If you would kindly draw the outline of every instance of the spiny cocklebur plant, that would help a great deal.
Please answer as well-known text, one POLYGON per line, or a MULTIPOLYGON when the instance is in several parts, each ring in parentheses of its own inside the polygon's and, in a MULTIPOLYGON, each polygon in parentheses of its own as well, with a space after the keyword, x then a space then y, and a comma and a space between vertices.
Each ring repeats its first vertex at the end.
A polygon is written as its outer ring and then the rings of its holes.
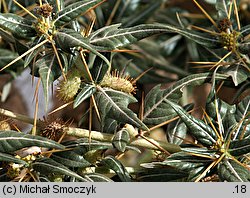
POLYGON ((213 181, 246 182, 250 181, 250 177, 249 154, 250 148, 249 113, 250 97, 248 96, 239 103, 235 105, 230 105, 218 98, 216 94, 215 86, 213 86, 207 100, 206 107, 204 111, 204 116, 202 120, 196 118, 187 113, 181 106, 169 100, 166 101, 180 117, 180 120, 168 131, 168 135, 170 142, 176 142, 177 144, 181 144, 181 152, 175 153, 171 155, 161 162, 155 162, 144 164, 142 166, 153 169, 160 169, 166 167, 173 167, 180 171, 188 173, 186 181, 213 181), (195 141, 187 144, 182 144, 187 132, 191 134, 195 139, 195 141))
MULTIPOLYGON (((245 181, 249 172, 247 168, 248 164, 249 142, 247 112, 242 115, 224 123, 221 117, 227 115, 231 112, 240 114, 240 105, 244 104, 248 110, 249 102, 249 96, 233 108, 225 103, 222 113, 217 103, 221 102, 214 92, 215 82, 220 82, 220 86, 232 86, 239 90, 237 94, 242 96, 247 88, 249 72, 248 42, 249 26, 241 28, 237 11, 237 5, 235 1, 217 1, 217 12, 226 15, 224 29, 218 26, 222 24, 220 14, 217 24, 198 3, 193 0, 214 25, 216 29, 192 26, 197 30, 190 30, 191 26, 184 24, 178 15, 180 25, 174 25, 156 23, 139 25, 143 17, 133 21, 123 12, 116 12, 120 5, 124 5, 124 1, 102 1, 90 0, 80 1, 64 6, 64 1, 56 1, 39 1, 35 14, 32 6, 33 1, 29 6, 14 1, 27 17, 23 17, 17 14, 7 13, 1 14, 1 34, 8 50, 13 49, 22 54, 6 65, 1 65, 1 71, 11 70, 17 62, 22 69, 28 66, 32 69, 31 74, 40 78, 43 85, 45 100, 48 104, 48 91, 54 81, 61 75, 56 95, 66 103, 60 109, 70 104, 75 108, 84 102, 89 100, 89 109, 82 113, 83 119, 89 114, 89 129, 71 127, 59 119, 53 120, 37 120, 36 116, 31 118, 1 109, 0 113, 10 118, 33 124, 33 135, 8 130, 1 132, 0 136, 1 173, 1 181, 109 181, 113 180, 118 181, 199 181, 213 172, 223 180, 233 181, 226 172, 228 162, 238 169, 243 166, 246 177, 240 176, 241 180, 245 181), (173 69, 170 71, 182 76, 189 75, 166 89, 162 89, 160 84, 155 87, 145 97, 135 98, 135 92, 140 92, 140 86, 136 87, 136 83, 150 68, 146 64, 141 75, 133 75, 134 80, 126 74, 126 69, 116 71, 117 67, 114 63, 130 67, 133 60, 129 61, 126 56, 123 63, 118 61, 120 52, 132 54, 131 58, 142 55, 132 49, 125 47, 139 40, 160 33, 175 33, 175 39, 182 36, 206 48, 214 57, 208 56, 206 60, 217 71, 190 75, 173 69), (206 109, 205 123, 191 116, 177 104, 183 95, 183 89, 188 86, 192 87, 213 81, 213 88, 207 102, 207 106, 216 105, 206 109), (152 168, 125 167, 119 160, 129 150, 141 152, 140 148, 157 151, 159 155, 158 162, 150 163, 152 168), (181 127, 176 131, 166 131, 169 135, 169 142, 157 141, 147 136, 151 131, 175 120, 179 117, 182 121, 178 121, 181 127), (175 168, 165 162, 173 157, 184 155, 183 159, 189 159, 190 153, 188 149, 192 150, 192 155, 198 155, 199 165, 195 164, 187 172, 185 168, 175 168), (180 144, 188 132, 198 141, 188 145, 180 144), (140 113, 136 113, 128 107, 131 103, 135 103, 142 99, 140 113), (99 131, 93 131, 93 108, 96 113, 100 124, 99 131), (113 5, 113 9, 108 18, 105 7, 113 5), (65 136, 75 136, 75 140, 63 141, 65 136), (236 63, 240 67, 236 70, 232 69, 236 63), (169 156, 165 161, 161 162, 164 156, 169 156), (230 74, 233 78, 233 83, 229 78, 230 74), (192 144, 192 146, 203 148, 190 148, 192 144)), ((150 13, 165 3, 150 3, 142 10, 150 13)), ((192 162, 179 160, 177 164, 187 167, 192 162)), ((12 11, 4 8, 4 12, 12 11)), ((136 64, 143 58, 138 58, 136 64)))
MULTIPOLYGON (((64 7, 62 1, 39 1, 38 6, 25 2, 12 1, 23 10, 20 15, 9 13, 8 6, 3 9, 5 13, 1 14, 1 35, 11 56, 1 66, 1 72, 16 70, 16 63, 22 70, 29 66, 32 70, 31 74, 40 78, 43 85, 45 100, 48 104, 48 90, 53 81, 61 75, 63 77, 58 86, 58 96, 66 102, 74 102, 74 108, 92 95, 92 103, 96 108, 102 123, 102 130, 111 133, 118 131, 115 136, 96 133, 90 130, 84 130, 70 129, 62 123, 55 121, 50 122, 37 120, 36 116, 32 119, 1 109, 1 114, 33 124, 33 129, 40 128, 39 134, 46 137, 35 136, 37 130, 33 130, 33 135, 8 130, 1 132, 1 180, 28 181, 57 181, 61 180, 96 181, 110 181, 105 175, 89 174, 97 163, 110 168, 116 172, 122 181, 129 181, 130 178, 121 163, 113 157, 107 157, 103 159, 103 154, 107 149, 115 147, 122 152, 127 148, 139 151, 135 146, 126 146, 130 139, 129 131, 122 128, 121 124, 131 124, 144 130, 148 130, 147 126, 138 118, 136 114, 127 107, 130 103, 138 101, 133 97, 135 80, 132 80, 121 72, 115 72, 112 77, 109 59, 99 52, 112 51, 154 34, 166 31, 156 25, 142 25, 129 28, 119 28, 121 24, 108 26, 91 33, 91 26, 80 26, 76 18, 88 11, 89 17, 93 17, 91 11, 103 1, 88 0, 76 2, 64 7), (68 142, 64 145, 60 144, 65 134, 89 138, 68 142), (96 70, 90 74, 91 62, 93 63, 92 67, 96 70), (97 142, 91 139, 92 135, 95 140, 101 140, 105 143, 97 142), (21 54, 12 53, 10 49, 16 51, 21 54), (90 170, 85 172, 89 166, 90 170), (34 5, 37 8, 33 10, 34 5)), ((136 140, 133 126, 132 139, 135 145, 148 147, 152 149, 163 149, 164 143, 152 143, 143 140, 136 140)), ((13 5, 11 1, 4 1, 4 5, 13 5)), ((179 149, 174 144, 172 149, 179 149)))

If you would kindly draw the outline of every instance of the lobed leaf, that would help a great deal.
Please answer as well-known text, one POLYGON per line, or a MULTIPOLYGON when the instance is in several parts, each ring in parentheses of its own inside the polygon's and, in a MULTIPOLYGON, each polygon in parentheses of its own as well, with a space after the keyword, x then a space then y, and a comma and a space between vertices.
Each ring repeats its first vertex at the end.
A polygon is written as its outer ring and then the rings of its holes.
MULTIPOLYGON (((151 125, 156 125, 166 121, 173 118, 178 115, 177 114, 170 106, 166 101, 166 99, 170 100, 170 101, 178 103, 182 95, 182 89, 187 86, 195 86, 200 85, 206 82, 208 82, 212 79, 212 75, 209 73, 203 73, 199 74, 196 74, 190 75, 178 81, 172 86, 166 89, 161 89, 161 85, 158 85, 151 90, 147 95, 145 99, 145 104, 144 115, 143 119, 144 123, 151 125)), ((222 80, 227 78, 228 76, 224 74, 216 74, 216 79, 218 80, 222 80)))
POLYGON ((88 37, 91 45, 92 44, 98 50, 110 51, 118 48, 127 46, 128 45, 136 42, 144 38, 167 31, 163 28, 159 28, 159 25, 147 24, 136 26, 129 28, 118 28, 122 25, 120 24, 114 24, 116 25, 112 25, 101 28, 94 32, 88 37))
POLYGON ((141 121, 133 111, 128 108, 128 104, 136 102, 138 101, 132 96, 126 93, 108 88, 104 88, 98 87, 98 91, 95 95, 95 99, 101 116, 102 121, 106 119, 106 118, 110 118, 122 123, 127 123, 139 128, 146 130, 148 129, 146 125, 141 121))
POLYGON ((211 146, 215 144, 218 138, 216 135, 216 134, 213 129, 201 120, 197 119, 194 117, 188 114, 183 108, 176 104, 167 100, 165 101, 173 108, 183 121, 186 125, 189 130, 189 133, 195 137, 198 141, 199 142, 206 146, 211 146))
POLYGON ((160 24, 145 24, 132 27, 128 28, 119 28, 122 24, 114 24, 116 25, 107 26, 100 29, 92 33, 89 37, 90 44, 92 44, 98 50, 111 50, 129 45, 142 39, 156 34, 163 33, 177 33, 182 35, 195 42, 207 47, 212 48, 217 48, 221 47, 220 41, 215 37, 190 30, 185 29, 173 26, 160 24))

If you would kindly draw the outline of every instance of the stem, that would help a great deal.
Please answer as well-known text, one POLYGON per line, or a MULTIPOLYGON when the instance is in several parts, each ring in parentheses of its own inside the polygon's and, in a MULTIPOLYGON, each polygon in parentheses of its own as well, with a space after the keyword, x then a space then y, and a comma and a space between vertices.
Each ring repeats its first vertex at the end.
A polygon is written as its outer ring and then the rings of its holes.
POLYGON ((16 119, 17 120, 22 121, 26 123, 31 124, 33 125, 34 121, 34 119, 28 117, 17 113, 14 113, 10 111, 3 109, 0 108, 0 114, 1 114, 10 118, 16 119))
MULTIPOLYGON (((151 138, 147 138, 148 140, 142 139, 137 139, 133 140, 130 144, 131 146, 142 147, 147 149, 156 150, 162 150, 158 148, 162 148, 171 153, 181 152, 181 147, 175 144, 167 143, 168 142, 157 141, 151 138), (154 145, 148 141, 149 139, 152 142, 154 142, 154 145)), ((69 136, 72 136, 80 138, 89 138, 89 130, 87 129, 76 128, 70 127, 65 127, 62 132, 69 136)), ((32 124, 34 123, 34 119, 28 117, 23 115, 6 110, 0 108, 0 114, 4 115, 11 118, 27 123, 32 124)), ((114 135, 106 133, 103 133, 95 131, 91 131, 91 139, 103 142, 112 142, 114 135)), ((37 126, 41 126, 42 125, 42 121, 37 120, 37 126)))
MULTIPOLYGON (((151 138, 147 138, 151 141, 158 146, 156 146, 144 139, 136 139, 129 144, 132 146, 141 147, 154 150, 160 150, 159 147, 161 147, 171 153, 179 152, 182 149, 177 145, 173 144, 159 141, 157 141, 151 138)), ((67 127, 63 130, 66 130, 67 135, 82 138, 88 138, 89 136, 89 130, 85 129, 77 128, 67 127)), ((91 139, 104 142, 111 142, 113 138, 113 136, 112 134, 102 133, 95 131, 91 131, 91 139)))

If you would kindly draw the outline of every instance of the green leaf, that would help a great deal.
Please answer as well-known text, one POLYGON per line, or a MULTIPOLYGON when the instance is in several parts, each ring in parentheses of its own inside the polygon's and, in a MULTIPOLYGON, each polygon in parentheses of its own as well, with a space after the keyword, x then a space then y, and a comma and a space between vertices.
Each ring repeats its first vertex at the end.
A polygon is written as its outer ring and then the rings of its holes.
POLYGON ((103 150, 113 148, 112 144, 107 142, 100 142, 93 140, 92 139, 90 143, 88 138, 80 138, 76 140, 74 140, 63 142, 63 144, 66 148, 70 148, 73 149, 74 152, 80 155, 83 155, 90 150, 103 150))
POLYGON ((112 143, 116 149, 117 148, 119 151, 124 152, 126 149, 126 147, 130 140, 130 137, 128 132, 127 129, 124 128, 122 129, 115 134, 113 139, 112 142, 112 143))
POLYGON ((112 156, 108 156, 104 158, 101 162, 106 166, 114 171, 115 171, 115 172, 121 180, 123 182, 130 182, 131 180, 129 173, 127 171, 121 162, 116 159, 112 156))
POLYGON ((180 151, 182 152, 175 153, 170 156, 165 160, 162 162, 154 162, 142 164, 140 165, 147 168, 161 169, 166 168, 169 166, 173 167, 182 172, 184 172, 188 174, 188 181, 194 181, 196 177, 198 177, 201 172, 206 168, 206 166, 212 162, 213 161, 207 158, 199 157, 191 155, 191 154, 184 151, 180 151))
POLYGON ((240 33, 240 38, 247 36, 250 34, 250 25, 245 25, 247 26, 242 27, 240 33))
POLYGON ((229 153, 234 156, 240 156, 246 154, 250 152, 250 140, 248 137, 247 139, 239 140, 231 141, 229 148, 229 153))
MULTIPOLYGON (((47 108, 49 101, 49 93, 50 87, 54 81, 55 80, 60 76, 61 72, 61 70, 57 59, 55 54, 48 54, 36 61, 35 65, 33 66, 36 68, 38 68, 38 72, 42 82, 44 94, 45 103, 46 107, 47 108)), ((61 58, 61 61, 65 64, 63 64, 66 68, 66 59, 61 58)), ((62 57, 64 56, 59 56, 62 57)))
POLYGON ((201 45, 208 48, 212 48, 216 49, 217 48, 221 48, 222 46, 221 42, 220 42, 219 38, 216 37, 210 34, 197 32, 198 31, 190 30, 174 26, 166 25, 162 25, 163 27, 161 28, 165 28, 166 32, 175 33, 177 33, 191 40, 192 41, 201 45))
MULTIPOLYGON (((43 45, 39 47, 34 50, 26 56, 25 57, 24 64, 24 68, 28 66, 32 61, 32 59, 33 61, 35 57, 38 57, 39 53, 44 50, 41 50, 46 47, 43 45)), ((43 37, 40 37, 40 38, 34 41, 30 47, 30 48, 35 46, 39 44, 41 42, 42 42, 43 37)), ((32 66, 34 65, 30 65, 30 67, 32 66)))
POLYGON ((186 136, 187 132, 187 128, 184 122, 180 119, 179 118, 176 122, 172 122, 168 125, 167 136, 170 144, 171 143, 179 145, 182 144, 182 143, 186 136))
POLYGON ((99 110, 100 111, 101 119, 104 120, 107 118, 110 118, 118 121, 124 124, 127 123, 139 128, 146 130, 148 129, 146 125, 141 121, 133 111, 128 108, 128 104, 137 102, 137 101, 133 96, 123 92, 114 90, 109 88, 104 88, 98 87, 98 91, 95 95, 95 99, 99 110))
MULTIPOLYGON (((249 41, 242 43, 238 44, 237 48, 240 53, 244 54, 248 54, 250 49, 250 41, 249 41)), ((248 70, 249 68, 249 63, 248 65, 248 70)))
POLYGON ((101 123, 102 121, 101 131, 106 133, 113 134, 116 132, 117 132, 117 130, 119 126, 119 124, 117 120, 110 118, 102 116, 102 118, 101 123))
POLYGON ((80 92, 76 97, 74 101, 73 107, 75 108, 77 107, 84 101, 93 95, 96 91, 96 86, 94 85, 89 84, 85 84, 81 91, 80 92))
POLYGON ((49 158, 42 158, 36 161, 36 162, 32 164, 32 168, 36 171, 42 173, 40 174, 48 175, 54 173, 56 173, 69 176, 74 177, 79 180, 82 181, 86 181, 86 179, 85 179, 76 173, 72 171, 65 166, 60 163, 57 162, 49 158))
POLYGON ((218 171, 219 177, 221 181, 234 182, 249 182, 250 180, 250 171, 246 168, 240 165, 236 162, 230 159, 224 159, 218 166, 218 171))
POLYGON ((90 10, 104 0, 81 0, 83 1, 76 2, 71 4, 60 11, 58 12, 54 18, 54 25, 60 27, 58 26, 62 26, 72 21, 83 14, 90 10))
POLYGON ((110 65, 110 63, 107 58, 100 53, 90 44, 88 39, 84 37, 79 33, 69 29, 64 29, 64 31, 59 32, 55 33, 54 38, 55 41, 58 46, 63 50, 67 52, 72 53, 71 49, 77 47, 81 47, 88 50, 94 54, 98 56, 104 60, 106 64, 110 65))
POLYGON ((9 162, 13 162, 14 163, 26 165, 28 163, 11 155, 5 153, 1 153, 0 151, 0 161, 9 162))
MULTIPOLYGON (((151 125, 156 125, 171 119, 178 115, 177 114, 170 106, 166 101, 166 99, 170 100, 174 102, 178 103, 180 99, 182 96, 182 89, 187 86, 195 86, 200 85, 206 82, 208 82, 212 79, 212 75, 209 73, 203 73, 199 74, 196 74, 190 75, 178 81, 172 86, 167 89, 161 89, 161 85, 158 85, 151 90, 147 95, 145 99, 145 104, 144 115, 143 119, 144 123, 151 125)), ((222 80, 227 78, 229 76, 222 74, 216 74, 216 79, 218 80, 222 80)))
POLYGON ((199 142, 206 146, 211 146, 215 144, 218 138, 212 128, 210 127, 205 123, 201 120, 197 119, 194 117, 188 114, 183 108, 176 104, 167 100, 165 101, 173 108, 183 121, 186 125, 189 130, 190 134, 192 134, 198 141, 199 142))
POLYGON ((35 146, 42 147, 59 149, 63 149, 65 147, 62 145, 58 144, 58 143, 43 137, 30 135, 31 134, 25 134, 20 132, 12 131, 0 131, 0 152, 7 153, 11 153, 17 150, 21 149, 25 147, 35 146))
POLYGON ((206 34, 180 28, 168 25, 158 24, 145 24, 136 26, 129 28, 119 28, 121 24, 114 24, 116 25, 107 26, 102 28, 98 30, 93 33, 88 37, 91 44, 98 50, 111 50, 122 47, 126 46, 144 38, 157 34, 162 33, 178 33, 192 40, 197 43, 210 48, 216 48, 221 47, 219 40, 206 34))
MULTIPOLYGON (((227 75, 231 76, 235 86, 237 86, 243 82, 247 80, 248 77, 250 77, 250 75, 248 71, 246 69, 242 63, 237 63, 235 64, 230 66, 225 72, 225 74, 229 74, 227 75)), ((250 45, 249 46, 250 48, 250 45)), ((249 50, 248 51, 249 53, 249 50)))
POLYGON ((94 32, 88 37, 91 45, 92 44, 97 50, 102 50, 106 51, 113 50, 118 48, 123 47, 136 42, 144 38, 167 31, 163 28, 159 28, 159 25, 147 24, 136 26, 129 28, 118 28, 122 25, 120 24, 114 24, 116 25, 112 25, 101 28, 94 32))
MULTIPOLYGON (((0 49, 0 69, 2 68, 9 63, 18 57, 20 56, 15 52, 13 52, 7 49, 0 49)), ((23 66, 24 64, 23 60, 20 60, 16 62, 9 67, 7 68, 3 71, 1 71, 1 74, 7 72, 12 72, 10 71, 19 72, 23 70, 23 66)))
POLYGON ((187 180, 186 179, 188 176, 187 172, 182 171, 174 169, 162 168, 147 168, 149 169, 145 169, 139 170, 139 171, 136 175, 136 181, 141 182, 174 182, 178 181, 182 182, 187 180))
POLYGON ((10 13, 4 13, 6 14, 0 13, 0 27, 4 29, 5 30, 10 31, 13 35, 14 36, 18 38, 28 38, 36 36, 36 32, 35 30, 32 26, 32 21, 25 19, 24 18, 14 14, 10 13))
POLYGON ((103 175, 96 173, 88 173, 90 174, 86 174, 83 176, 92 182, 112 182, 114 181, 110 179, 104 175, 103 175))
POLYGON ((250 108, 250 96, 246 96, 241 102, 237 104, 235 114, 235 118, 238 124, 237 130, 234 135, 234 139, 238 138, 238 140, 241 136, 245 138, 249 138, 250 136, 250 124, 249 122, 250 116, 249 112, 250 108))
POLYGON ((68 167, 80 167, 82 168, 87 167, 91 165, 87 160, 85 160, 83 156, 78 154, 73 151, 65 151, 61 152, 57 152, 55 153, 51 156, 52 158, 53 159, 59 163, 64 165, 68 167))
MULTIPOLYGON (((186 136, 187 132, 187 128, 184 122, 180 119, 177 120, 172 122, 168 124, 167 129, 167 136, 169 143, 171 143, 179 145, 182 143, 186 136)), ((193 107, 193 105, 191 104, 188 105, 183 108, 187 111, 191 110, 193 107)))
POLYGON ((113 181, 104 175, 103 175, 96 173, 88 173, 90 174, 86 174, 83 176, 92 182, 113 182, 113 181))
MULTIPOLYGON (((95 56, 94 58, 93 56, 93 65, 90 71, 93 78, 95 82, 95 83, 99 84, 103 79, 104 77, 107 73, 109 69, 109 66, 99 57, 95 56)), ((111 53, 107 52, 103 54, 110 60, 111 58, 111 61, 109 61, 113 63, 112 61, 112 57, 111 53)))

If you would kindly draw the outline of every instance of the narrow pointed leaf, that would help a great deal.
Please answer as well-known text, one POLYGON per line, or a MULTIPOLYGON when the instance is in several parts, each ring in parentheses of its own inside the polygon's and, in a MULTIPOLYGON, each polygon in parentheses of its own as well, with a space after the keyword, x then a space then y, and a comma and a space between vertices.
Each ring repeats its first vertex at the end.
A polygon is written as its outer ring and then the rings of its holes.
POLYGON ((87 160, 85 160, 83 156, 76 153, 72 151, 66 151, 62 152, 53 153, 52 158, 53 159, 59 163, 60 163, 68 167, 80 167, 82 168, 87 167, 91 165, 87 160))
MULTIPOLYGON (((24 64, 24 68, 28 66, 32 61, 33 59, 34 61, 35 56, 36 58, 45 46, 43 45, 39 47, 34 50, 26 56, 25 57, 24 64)), ((41 42, 42 42, 43 37, 38 38, 40 39, 35 40, 31 46, 29 47, 33 47, 41 42)))
POLYGON ((199 142, 206 146, 211 146, 215 144, 218 138, 212 128, 210 127, 201 120, 197 119, 194 117, 188 114, 183 108, 176 104, 167 100, 165 101, 173 108, 183 121, 186 125, 189 130, 189 133, 193 135, 198 141, 199 142))
POLYGON ((54 25, 57 26, 61 26, 66 24, 72 21, 83 14, 91 9, 98 4, 104 0, 81 0, 83 1, 76 2, 71 4, 60 11, 58 12, 54 18, 54 25))
POLYGON ((65 166, 60 163, 57 162, 49 158, 43 158, 39 160, 32 164, 32 168, 36 171, 41 173, 42 174, 48 175, 54 173, 56 173, 69 176, 74 177, 79 180, 82 181, 86 181, 85 179, 76 173, 72 171, 65 166))
MULTIPOLYGON (((18 57, 19 57, 18 53, 10 51, 11 50, 5 49, 0 49, 0 69, 2 68, 12 61, 18 57)), ((23 70, 23 66, 24 64, 23 60, 20 60, 16 62, 9 67, 7 68, 3 71, 1 71, 1 74, 7 72, 13 71, 16 72, 21 71, 23 70)))
POLYGON ((144 169, 139 171, 136 176, 136 181, 143 182, 182 182, 186 181, 187 176, 188 178, 188 173, 186 172, 175 169, 159 168, 147 168, 149 169, 144 169))
POLYGON ((138 101, 132 96, 126 93, 119 91, 113 90, 108 88, 104 88, 98 87, 99 90, 95 95, 96 102, 101 115, 103 119, 107 118, 111 118, 125 124, 126 123, 130 124, 136 127, 140 128, 144 130, 147 130, 147 126, 141 121, 133 111, 128 108, 129 103, 134 103, 138 101))
MULTIPOLYGON (((57 60, 56 55, 52 54, 49 54, 37 60, 34 66, 36 68, 38 68, 38 72, 42 82, 44 94, 46 108, 47 108, 49 100, 49 91, 53 82, 60 76, 61 72, 61 70, 57 60)), ((62 62, 65 63, 64 59, 61 59, 62 62)), ((63 65, 66 67, 66 64, 63 65)), ((60 57, 62 57, 61 55, 60 57)))
POLYGON ((90 180, 92 181, 90 182, 113 182, 113 181, 104 175, 103 175, 96 173, 88 173, 90 174, 85 174, 84 177, 89 179, 90 180))
POLYGON ((0 13, 0 27, 12 33, 15 37, 20 38, 28 38, 36 36, 36 34, 37 34, 35 30, 32 26, 32 21, 25 19, 24 18, 14 14, 10 13, 4 13, 6 14, 0 13))
POLYGON ((158 25, 148 24, 136 26, 129 28, 118 28, 122 25, 120 24, 114 24, 116 25, 107 26, 100 29, 96 31, 89 36, 89 40, 92 45, 95 46, 96 49, 101 50, 106 50, 106 51, 115 49, 126 46, 130 44, 134 43, 144 38, 157 34, 164 32, 166 32, 166 29, 159 27, 158 25))
MULTIPOLYGON (((247 71, 245 67, 244 69, 244 65, 241 64, 243 63, 237 63, 232 65, 224 72, 227 74, 231 76, 235 86, 237 86, 248 79, 250 76, 250 72, 247 71)), ((247 54, 250 50, 250 44, 249 42, 249 47, 247 51, 248 51, 247 54)))
POLYGON ((71 49, 77 47, 81 47, 88 50, 94 54, 98 56, 102 59, 109 65, 111 65, 110 64, 106 57, 104 56, 96 50, 94 48, 89 42, 89 40, 81 35, 81 34, 76 32, 72 30, 66 29, 66 30, 59 32, 58 32, 54 35, 54 39, 57 45, 62 49, 67 52, 71 53, 71 49))
POLYGON ((7 153, 11 153, 17 150, 21 149, 25 147, 35 146, 42 147, 59 149, 63 149, 64 147, 63 145, 59 144, 58 143, 43 137, 30 135, 31 134, 25 134, 20 132, 12 131, 1 131, 0 134, 0 152, 7 153))
MULTIPOLYGON (((169 143, 171 143, 179 145, 182 143, 186 136, 187 132, 187 128, 184 122, 180 119, 177 120, 172 122, 168 124, 167 131, 167 136, 169 143)), ((191 104, 188 105, 183 108, 187 111, 191 110, 193 107, 193 105, 191 104)))
POLYGON ((203 166, 208 163, 212 161, 212 160, 205 158, 194 156, 193 156, 188 153, 184 151, 179 151, 181 152, 175 153, 173 154, 161 162, 154 162, 142 164, 141 166, 148 168, 155 168, 163 166, 172 166, 181 170, 186 171, 190 171, 194 168, 198 167, 203 166))
MULTIPOLYGON (((167 89, 161 89, 161 85, 158 85, 151 90, 147 95, 145 99, 145 104, 144 115, 143 119, 144 123, 151 125, 156 125, 175 117, 177 115, 176 113, 170 106, 166 101, 166 99, 170 100, 174 102, 178 103, 180 99, 182 96, 182 89, 187 86, 195 86, 203 84, 203 83, 211 81, 212 77, 213 76, 209 73, 204 73, 200 74, 194 74, 184 78, 175 83, 175 84, 167 89)), ((217 74, 216 77, 217 80, 222 80, 227 78, 227 75, 221 74, 217 74)))
POLYGON ((170 144, 171 143, 179 145, 182 143, 186 136, 187 132, 187 128, 184 122, 180 119, 178 120, 176 121, 178 122, 172 122, 168 125, 167 136, 170 144))
POLYGON ((240 156, 245 154, 250 153, 250 140, 248 137, 247 139, 239 140, 232 141, 230 144, 229 151, 231 155, 236 156, 240 156))
POLYGON ((163 28, 165 28, 166 32, 175 33, 177 33, 199 44, 205 47, 210 48, 221 48, 222 46, 221 42, 220 42, 219 38, 216 37, 210 34, 205 33, 201 33, 196 31, 185 29, 179 27, 167 25, 163 25, 163 28))
POLYGON ((18 164, 22 164, 26 165, 28 163, 11 155, 5 153, 1 153, 0 151, 0 161, 9 162, 17 163, 18 164))
POLYGON ((123 182, 130 182, 131 180, 129 173, 127 171, 121 162, 116 159, 112 156, 109 156, 105 157, 102 161, 102 163, 107 167, 113 170, 118 176, 121 180, 123 182))
POLYGON ((249 112, 250 108, 250 96, 246 96, 241 102, 237 104, 235 114, 235 118, 238 124, 238 125, 235 136, 238 140, 239 139, 241 138, 239 137, 250 138, 250 124, 249 122, 250 116, 249 112))
POLYGON ((245 25, 247 26, 242 27, 240 32, 240 34, 241 32, 240 37, 244 37, 250 34, 250 25, 245 25))
POLYGON ((84 101, 93 95, 96 91, 96 87, 94 85, 86 84, 80 92, 76 97, 74 101, 73 107, 76 108, 78 106, 84 101))
POLYGON ((66 148, 70 148, 76 153, 80 155, 83 155, 90 150, 103 150, 113 148, 112 144, 107 142, 100 142, 93 140, 92 139, 90 143, 88 138, 80 138, 80 139, 63 142, 63 146, 64 144, 66 148))
POLYGON ((212 48, 217 48, 221 46, 221 45, 218 39, 209 35, 203 34, 197 32, 176 27, 168 25, 156 24, 145 24, 136 26, 129 28, 119 28, 121 24, 114 24, 116 25, 107 26, 98 30, 90 35, 89 39, 91 44, 95 46, 99 50, 111 50, 128 45, 150 36, 161 33, 178 33, 204 46, 212 48))
POLYGON ((240 165, 236 162, 232 160, 226 159, 225 159, 218 165, 218 169, 219 177, 221 181, 234 182, 249 182, 250 180, 250 171, 246 168, 240 165))

